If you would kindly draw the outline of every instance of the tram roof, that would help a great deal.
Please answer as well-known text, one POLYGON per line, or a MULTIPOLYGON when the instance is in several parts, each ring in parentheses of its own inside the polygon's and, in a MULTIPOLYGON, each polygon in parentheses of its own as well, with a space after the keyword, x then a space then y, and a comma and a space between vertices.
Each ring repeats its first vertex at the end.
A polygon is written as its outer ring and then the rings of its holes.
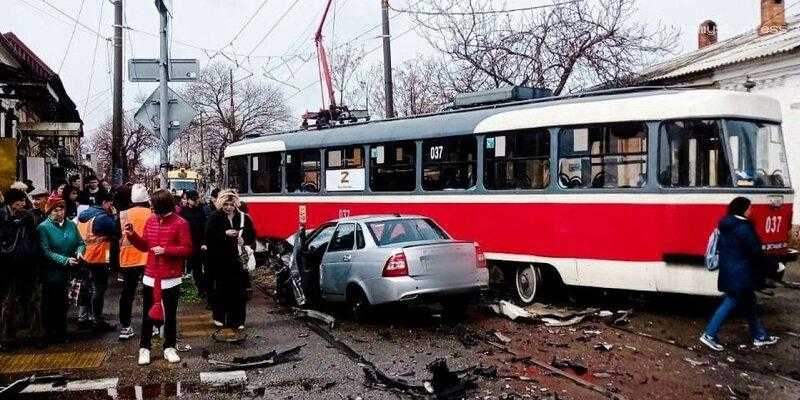
POLYGON ((344 125, 333 128, 317 130, 302 130, 242 140, 230 145, 225 151, 225 157, 255 153, 342 146, 365 143, 374 143, 443 137, 546 127, 633 121, 651 121, 686 118, 745 118, 781 122, 781 110, 778 101, 768 97, 748 93, 710 89, 650 89, 611 91, 525 101, 402 118, 344 125))

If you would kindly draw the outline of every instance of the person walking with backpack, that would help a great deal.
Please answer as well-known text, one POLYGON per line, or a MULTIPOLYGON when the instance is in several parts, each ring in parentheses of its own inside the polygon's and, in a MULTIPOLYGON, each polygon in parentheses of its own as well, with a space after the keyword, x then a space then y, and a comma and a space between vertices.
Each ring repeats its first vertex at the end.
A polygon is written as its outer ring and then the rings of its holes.
POLYGON ((747 198, 737 197, 729 204, 727 213, 718 224, 719 233, 716 241, 717 261, 719 271, 718 282, 718 290, 724 293, 724 299, 713 315, 699 341, 714 351, 724 351, 724 346, 719 343, 718 332, 725 321, 734 309, 738 307, 743 311, 748 323, 754 346, 759 347, 776 344, 779 338, 768 333, 760 321, 755 293, 761 286, 765 276, 776 269, 775 261, 765 256, 760 239, 752 223, 749 219, 751 212, 751 202, 747 198))
POLYGON ((18 293, 27 279, 31 279, 35 263, 39 253, 34 217, 26 208, 28 197, 24 190, 17 189, 9 189, 5 195, 5 206, 0 208, 0 351, 14 347, 16 339, 16 319, 18 308, 17 300, 21 293, 18 293))
POLYGON ((172 194, 163 189, 155 192, 150 196, 153 214, 145 223, 142 236, 136 232, 132 223, 127 223, 124 227, 124 232, 131 244, 141 251, 147 252, 147 260, 144 273, 143 307, 142 324, 138 362, 139 365, 148 365, 151 360, 152 327, 156 324, 163 324, 165 337, 163 347, 164 358, 171 363, 181 362, 176 349, 177 323, 177 307, 185 260, 193 251, 189 224, 175 213, 175 204, 172 194))
MULTIPOLYGON (((123 287, 119 302, 119 314, 120 328, 119 339, 124 340, 136 336, 131 324, 132 307, 138 286, 142 279, 148 255, 147 251, 140 251, 123 235, 120 241, 120 254, 119 258, 120 272, 123 282, 123 287)), ((130 201, 133 207, 120 212, 120 225, 124 227, 130 224, 138 235, 142 237, 146 223, 152 215, 150 207, 150 196, 145 186, 141 184, 134 184, 130 191, 130 201)))
POLYGON ((104 298, 110 272, 112 241, 117 240, 120 231, 116 219, 112 196, 104 191, 98 191, 94 196, 98 205, 93 206, 82 212, 78 218, 78 228, 86 245, 82 266, 89 285, 81 288, 81 293, 79 297, 79 323, 84 327, 90 325, 96 332, 112 332, 116 328, 104 320, 103 313, 105 299, 104 298))

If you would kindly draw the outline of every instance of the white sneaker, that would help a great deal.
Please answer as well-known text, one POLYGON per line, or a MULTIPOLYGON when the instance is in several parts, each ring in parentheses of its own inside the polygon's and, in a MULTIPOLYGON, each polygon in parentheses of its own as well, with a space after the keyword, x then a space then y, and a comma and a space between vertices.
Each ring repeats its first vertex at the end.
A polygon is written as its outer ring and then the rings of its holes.
POLYGON ((753 345, 756 347, 760 347, 773 345, 777 343, 779 341, 779 337, 775 336, 765 336, 765 337, 753 340, 753 345))
POLYGON ((135 336, 135 334, 134 330, 130 327, 124 327, 120 330, 119 339, 123 340, 131 338, 135 336))
POLYGON ((140 348, 139 350, 138 365, 146 365, 150 364, 151 360, 150 355, 150 349, 140 348))
POLYGON ((174 348, 166 348, 163 353, 166 360, 171 363, 177 363, 181 361, 181 357, 177 354, 177 350, 174 348))
POLYGON ((215 320, 213 320, 213 324, 217 327, 223 327, 224 324, 222 322, 215 320))
POLYGON ((237 329, 241 331, 245 329, 245 326, 243 325, 239 325, 237 329))

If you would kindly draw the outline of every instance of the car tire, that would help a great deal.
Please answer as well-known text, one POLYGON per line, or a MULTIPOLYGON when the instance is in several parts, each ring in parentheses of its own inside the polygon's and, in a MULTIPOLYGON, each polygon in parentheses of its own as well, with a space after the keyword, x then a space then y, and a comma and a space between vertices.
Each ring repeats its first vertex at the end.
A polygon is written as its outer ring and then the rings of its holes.
POLYGON ((347 299, 348 309, 351 319, 355 321, 363 321, 367 317, 370 307, 369 301, 363 291, 359 287, 354 287, 348 291, 347 299))
POLYGON ((519 264, 506 269, 506 273, 505 277, 508 289, 513 296, 514 303, 525 306, 532 304, 541 297, 542 291, 542 275, 541 268, 535 264, 519 264))

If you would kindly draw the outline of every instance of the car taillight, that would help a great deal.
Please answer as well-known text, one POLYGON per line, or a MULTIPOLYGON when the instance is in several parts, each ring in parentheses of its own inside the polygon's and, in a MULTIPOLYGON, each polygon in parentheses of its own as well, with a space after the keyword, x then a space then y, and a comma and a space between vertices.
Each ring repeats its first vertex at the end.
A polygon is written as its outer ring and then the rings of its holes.
POLYGON ((487 268, 487 261, 484 253, 481 249, 479 245, 476 244, 475 248, 476 250, 476 257, 477 267, 480 268, 487 268))
POLYGON ((394 277, 407 276, 409 275, 408 266, 406 260, 405 254, 401 252, 391 256, 387 261, 383 270, 382 277, 394 277))

